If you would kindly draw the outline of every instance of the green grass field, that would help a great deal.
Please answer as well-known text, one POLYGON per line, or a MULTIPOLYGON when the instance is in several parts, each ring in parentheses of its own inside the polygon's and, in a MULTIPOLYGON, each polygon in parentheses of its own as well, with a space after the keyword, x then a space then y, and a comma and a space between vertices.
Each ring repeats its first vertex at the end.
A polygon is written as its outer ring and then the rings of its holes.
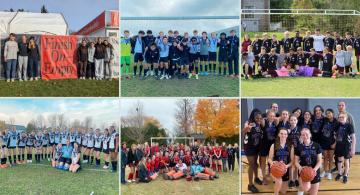
MULTIPOLYGON (((149 183, 132 183, 121 185, 121 195, 144 195, 142 194, 150 195, 178 195, 182 194, 191 195, 214 195, 218 194, 231 195, 238 195, 240 189, 238 169, 239 170, 238 166, 235 162, 235 171, 232 173, 227 172, 225 173, 220 173, 220 178, 212 181, 207 181, 203 180, 199 181, 193 181, 189 182, 184 179, 174 181, 170 181, 164 180, 160 175, 156 180, 149 183)), ((126 177, 128 176, 129 170, 128 168, 126 171, 126 177)))
POLYGON ((115 79, 111 81, 103 80, 104 81, 88 80, 79 80, 67 79, 65 80, 58 80, 42 81, 44 80, 35 81, 19 82, 19 81, 7 83, 4 80, 0 81, 0 96, 5 97, 43 97, 41 96, 50 97, 119 97, 119 80, 115 79))
POLYGON ((168 80, 157 80, 154 78, 149 78, 145 80, 139 80, 138 78, 129 80, 125 79, 121 80, 121 96, 124 97, 187 97, 204 97, 209 96, 232 97, 239 97, 239 79, 221 76, 199 76, 199 80, 196 80, 194 75, 192 79, 182 79, 180 80, 176 78, 168 80))
POLYGON ((248 80, 242 79, 241 82, 241 96, 244 97, 355 97, 360 96, 360 77, 356 76, 355 78, 346 77, 334 79, 332 78, 312 77, 282 78, 272 78, 252 79, 248 80))
POLYGON ((117 195, 119 190, 119 178, 117 173, 111 173, 107 170, 99 169, 95 169, 93 165, 83 165, 83 169, 76 174, 56 169, 51 167, 48 161, 38 164, 33 162, 32 164, 20 165, 5 169, 0 169, 0 183, 1 189, 0 194, 15 194, 42 195, 57 195, 80 194, 89 195, 92 191, 95 195, 99 194, 104 195, 117 195))

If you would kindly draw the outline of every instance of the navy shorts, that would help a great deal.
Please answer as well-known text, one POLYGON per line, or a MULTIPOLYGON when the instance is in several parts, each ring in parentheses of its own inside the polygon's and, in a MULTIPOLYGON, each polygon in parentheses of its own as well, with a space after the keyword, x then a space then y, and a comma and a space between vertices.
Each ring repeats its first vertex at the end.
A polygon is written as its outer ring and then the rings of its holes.
POLYGON ((208 61, 209 57, 209 55, 200 55, 200 61, 208 61))
POLYGON ((144 58, 142 53, 135 53, 134 57, 134 61, 135 63, 144 61, 144 58))
POLYGON ((15 149, 17 147, 15 146, 8 146, 8 149, 15 149))
POLYGON ((190 63, 190 61, 188 57, 184 57, 186 58, 182 58, 180 61, 180 65, 183 66, 191 64, 190 63))
POLYGON ((146 63, 151 64, 155 64, 159 63, 159 59, 157 58, 149 58, 145 59, 146 63))
POLYGON ((209 52, 209 61, 217 61, 217 57, 216 52, 209 52))
POLYGON ((98 148, 94 147, 94 151, 101 151, 101 148, 98 148))
POLYGON ((168 63, 169 59, 168 61, 168 57, 160 57, 160 61, 159 59, 160 62, 168 63))
POLYGON ((109 149, 103 149, 103 153, 108 154, 109 154, 109 149))
POLYGON ((180 65, 180 59, 175 59, 177 60, 171 60, 171 65, 180 65))
POLYGON ((22 149, 26 147, 24 146, 18 146, 18 148, 22 148, 22 149))
POLYGON ((60 157, 59 162, 62 162, 66 164, 71 164, 71 158, 68 158, 60 157))
POLYGON ((221 55, 219 54, 218 58, 219 62, 224 62, 225 64, 228 60, 228 59, 227 55, 223 54, 221 55))
POLYGON ((197 61, 198 60, 198 56, 197 53, 195 54, 190 53, 190 61, 191 63, 197 61))

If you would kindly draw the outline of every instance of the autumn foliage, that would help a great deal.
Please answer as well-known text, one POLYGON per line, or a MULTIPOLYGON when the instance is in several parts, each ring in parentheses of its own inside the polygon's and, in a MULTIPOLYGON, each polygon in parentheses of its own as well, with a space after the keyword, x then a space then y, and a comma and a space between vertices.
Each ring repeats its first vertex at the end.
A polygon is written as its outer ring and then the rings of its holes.
POLYGON ((231 137, 239 134, 239 100, 221 99, 200 99, 197 103, 194 118, 194 128, 197 133, 203 133, 207 137, 213 138, 218 137, 231 137))

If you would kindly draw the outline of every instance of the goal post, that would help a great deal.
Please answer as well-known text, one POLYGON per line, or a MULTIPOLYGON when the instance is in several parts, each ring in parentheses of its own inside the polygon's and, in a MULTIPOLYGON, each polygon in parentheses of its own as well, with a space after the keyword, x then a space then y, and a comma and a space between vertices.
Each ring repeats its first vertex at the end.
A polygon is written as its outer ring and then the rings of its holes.
POLYGON ((163 140, 161 141, 165 140, 168 143, 175 143, 175 140, 184 140, 186 144, 186 142, 187 140, 189 144, 190 143, 194 144, 194 137, 151 137, 151 145, 153 145, 153 142, 156 140, 163 140))

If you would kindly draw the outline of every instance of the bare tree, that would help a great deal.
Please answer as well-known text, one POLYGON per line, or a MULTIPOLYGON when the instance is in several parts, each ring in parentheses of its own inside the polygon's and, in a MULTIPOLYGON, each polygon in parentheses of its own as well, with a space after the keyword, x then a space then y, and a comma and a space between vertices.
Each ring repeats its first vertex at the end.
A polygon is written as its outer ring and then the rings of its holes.
POLYGON ((42 129, 46 126, 45 121, 45 120, 44 116, 40 114, 40 115, 37 116, 36 121, 36 126, 38 129, 42 129))
POLYGON ((192 133, 193 116, 195 107, 194 103, 192 99, 181 99, 176 102, 177 108, 176 107, 175 119, 177 124, 176 125, 176 132, 174 132, 178 135, 183 135, 187 136, 192 133))
POLYGON ((14 117, 10 117, 9 119, 10 125, 14 125, 15 123, 15 118, 14 117))
POLYGON ((52 129, 53 127, 53 129, 57 127, 57 115, 56 114, 52 114, 48 116, 47 119, 48 122, 51 127, 52 129))
POLYGON ((26 129, 26 132, 29 133, 35 130, 36 128, 36 122, 33 118, 32 120, 28 122, 26 129))
POLYGON ((91 116, 87 116, 84 121, 84 125, 83 123, 85 129, 88 129, 92 127, 93 119, 91 116))
POLYGON ((82 127, 81 122, 79 119, 74 119, 76 120, 73 120, 70 126, 71 127, 76 129, 77 128, 81 128, 82 127))
POLYGON ((57 117, 58 127, 62 129, 66 127, 67 126, 67 122, 65 114, 61 113, 63 114, 58 114, 57 117))
POLYGON ((128 127, 128 130, 124 131, 125 135, 132 139, 137 141, 139 143, 143 143, 145 138, 146 128, 145 130, 144 123, 145 117, 143 109, 143 105, 139 100, 129 111, 129 112, 128 116, 122 117, 121 120, 122 127, 128 127))

